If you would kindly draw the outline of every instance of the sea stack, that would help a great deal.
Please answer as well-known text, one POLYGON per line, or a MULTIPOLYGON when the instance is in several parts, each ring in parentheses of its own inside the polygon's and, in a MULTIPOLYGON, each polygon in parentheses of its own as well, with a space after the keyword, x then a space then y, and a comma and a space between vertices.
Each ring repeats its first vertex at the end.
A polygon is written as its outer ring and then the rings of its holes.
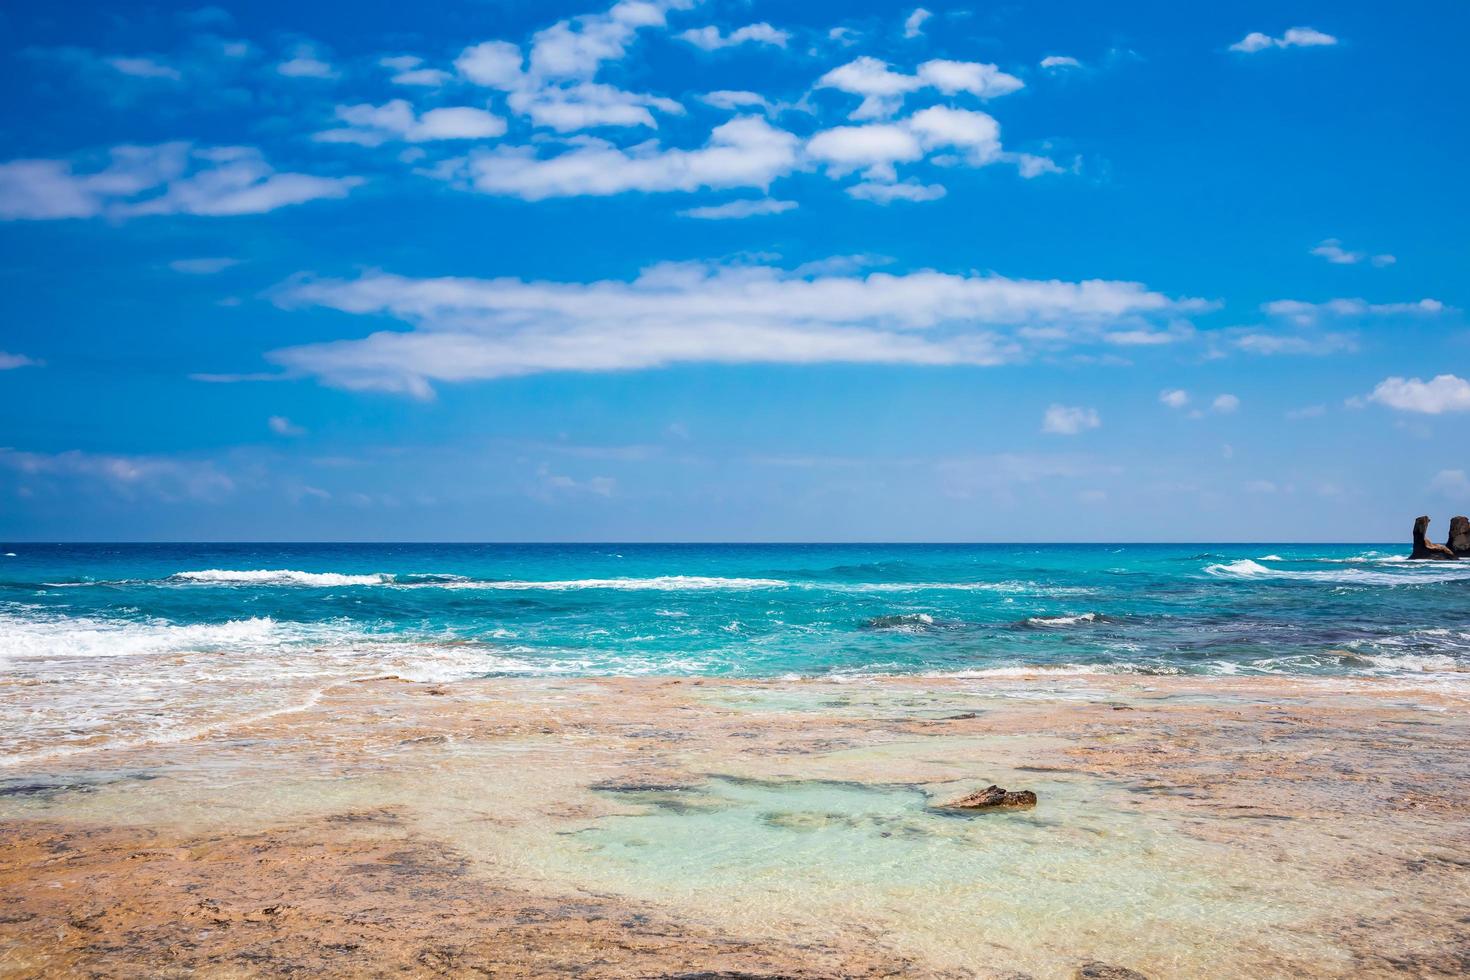
POLYGON ((1451 518, 1449 538, 1447 545, 1458 557, 1470 557, 1470 519, 1465 516, 1456 516, 1451 518))
POLYGON ((1419 516, 1415 522, 1413 532, 1413 549, 1410 558, 1414 560, 1456 560, 1456 554, 1450 547, 1429 541, 1427 535, 1430 518, 1426 516, 1419 516))

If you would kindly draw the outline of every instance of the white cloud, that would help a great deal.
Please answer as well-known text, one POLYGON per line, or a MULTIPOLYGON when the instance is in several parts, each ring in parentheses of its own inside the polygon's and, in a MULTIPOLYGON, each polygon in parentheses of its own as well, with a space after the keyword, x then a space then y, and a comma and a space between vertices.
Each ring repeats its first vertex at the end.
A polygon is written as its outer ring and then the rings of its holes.
POLYGON ((830 172, 840 176, 862 169, 881 168, 891 174, 894 163, 915 161, 923 158, 924 150, 917 135, 908 126, 897 124, 869 124, 860 126, 836 127, 818 132, 806 143, 807 156, 826 164, 830 172))
POLYGON ((1037 163, 1045 158, 1003 152, 999 137, 999 124, 986 113, 935 105, 894 122, 835 127, 815 133, 806 144, 806 155, 810 160, 824 165, 830 177, 839 178, 860 170, 869 185, 894 184, 899 188, 887 193, 871 187, 848 193, 874 200, 925 200, 943 195, 934 191, 937 185, 897 184, 896 164, 915 162, 938 150, 960 151, 948 160, 979 168, 997 162, 1015 162, 1025 176, 1046 171, 1037 163), (927 185, 926 196, 920 196, 914 188, 927 185))
POLYGON ((605 476, 594 476, 584 480, 578 480, 570 476, 553 472, 548 465, 542 464, 537 470, 536 474, 540 484, 532 495, 545 500, 556 494, 586 493, 604 497, 611 497, 616 489, 616 479, 605 476))
POLYGON ((313 138, 323 142, 353 143, 366 146, 377 146, 394 139, 413 143, 446 140, 495 138, 503 135, 506 130, 505 120, 482 109, 470 107, 444 107, 432 109, 418 115, 407 100, 395 99, 380 106, 365 104, 336 107, 335 114, 347 126, 317 133, 313 138))
POLYGON ((1042 432, 1061 435, 1077 435, 1084 431, 1098 428, 1101 424, 1099 415, 1095 409, 1052 404, 1046 410, 1043 417, 1042 432))
POLYGON ((1334 332, 1276 333, 1257 331, 1247 331, 1232 335, 1230 345, 1246 353, 1265 356, 1284 355, 1324 356, 1341 352, 1350 352, 1357 349, 1357 340, 1352 334, 1334 332))
POLYGON ((1255 480, 1247 483, 1244 488, 1248 493, 1273 494, 1277 492, 1278 488, 1276 484, 1267 480, 1255 480))
POLYGON ((1306 419, 1322 417, 1326 415, 1327 409, 1325 405, 1321 404, 1317 404, 1289 410, 1285 413, 1285 417, 1289 420, 1297 421, 1306 419))
POLYGON ((1362 299, 1337 298, 1320 303, 1316 303, 1294 300, 1280 300, 1268 302, 1262 306, 1262 310, 1272 316, 1287 318, 1299 324, 1308 325, 1327 317, 1356 317, 1410 315, 1437 315, 1449 309, 1442 301, 1427 298, 1414 302, 1371 304, 1362 299))
POLYGON ((787 363, 997 364, 1072 345, 1099 343, 1107 328, 1121 321, 1174 316, 1193 302, 1172 300, 1135 283, 1034 281, 922 271, 901 275, 788 271, 764 266, 716 266, 690 263, 653 266, 635 280, 580 283, 451 278, 415 279, 376 273, 353 280, 295 281, 279 290, 277 301, 286 307, 321 306, 359 315, 395 317, 414 329, 382 331, 363 338, 294 347, 273 352, 269 358, 292 373, 316 376, 335 386, 429 394, 433 383, 514 376, 551 371, 598 371, 643 369, 688 362, 787 363), (1027 329, 1053 328, 1036 336, 1027 329))
POLYGON ((390 82, 397 85, 412 87, 437 88, 448 82, 452 77, 449 72, 437 69, 423 67, 423 59, 416 56, 406 55, 379 58, 379 65, 393 72, 390 82))
POLYGON ((105 59, 105 62, 120 73, 135 77, 161 79, 176 81, 182 79, 182 75, 178 69, 147 57, 111 57, 105 59))
POLYGON ((466 48, 454 62, 460 75, 473 83, 507 92, 507 106, 516 114, 529 117, 533 124, 565 132, 599 126, 657 128, 651 110, 680 115, 685 109, 675 99, 627 91, 592 80, 603 62, 621 58, 640 27, 664 25, 665 10, 680 4, 625 0, 603 15, 591 15, 561 22, 534 35, 528 67, 519 46, 505 41, 489 41, 466 48))
POLYGON ((52 454, 21 451, 0 447, 0 466, 34 479, 68 479, 101 484, 121 496, 129 498, 146 495, 168 500, 188 498, 211 499, 232 491, 235 485, 231 478, 217 469, 213 463, 155 456, 132 456, 70 451, 52 454))
POLYGON ((534 34, 529 60, 531 71, 540 78, 591 78, 605 61, 621 59, 640 28, 666 26, 666 11, 693 5, 685 0, 620 0, 607 13, 586 15, 563 21, 534 34))
POLYGON ((1166 389, 1159 394, 1159 401, 1170 408, 1179 409, 1184 407, 1189 403, 1190 399, 1188 392, 1182 389, 1166 389))
POLYGON ((971 165, 982 166, 999 159, 1001 151, 999 126, 992 116, 982 112, 934 106, 915 113, 907 121, 907 126, 917 134, 927 150, 950 147, 964 149, 971 165))
POLYGON ((798 208, 797 202, 768 198, 736 200, 717 205, 691 208, 679 212, 680 216, 712 220, 738 219, 756 216, 779 214, 798 208))
POLYGON ((918 202, 926 202, 936 200, 945 196, 947 192, 946 188, 938 184, 926 184, 916 181, 906 181, 894 183, 887 183, 876 181, 864 181, 846 188, 846 193, 854 198, 887 205, 895 201, 918 202))
POLYGON ((991 99, 1017 91, 1025 85, 1020 79, 1001 71, 994 64, 933 60, 920 64, 914 76, 892 71, 886 62, 870 56, 862 56, 824 74, 816 83, 817 88, 831 88, 863 97, 863 101, 849 116, 855 120, 886 118, 895 114, 901 107, 905 95, 926 88, 935 88, 946 94, 965 92, 983 99, 991 99))
POLYGON ((566 132, 598 126, 628 127, 633 126, 658 127, 650 108, 671 114, 683 114, 684 107, 674 100, 651 95, 625 91, 612 86, 594 82, 578 82, 573 84, 523 88, 509 93, 507 105, 518 114, 528 116, 535 124, 566 132))
POLYGON ((104 214, 113 218, 162 214, 231 215, 264 212, 317 199, 343 197, 364 181, 357 177, 325 177, 275 171, 253 147, 196 148, 185 141, 147 146, 118 146, 109 151, 109 165, 90 173, 75 173, 69 160, 21 160, 0 164, 0 220, 35 220, 91 217, 104 214))
POLYGON ((330 79, 336 77, 337 73, 331 64, 318 58, 306 51, 299 51, 296 56, 277 64, 276 69, 277 73, 283 76, 295 78, 330 79))
POLYGON ((1339 239, 1326 239, 1313 248, 1310 254, 1320 257, 1333 264, 1357 264, 1366 260, 1376 267, 1383 267, 1396 263, 1396 257, 1390 254, 1379 254, 1370 256, 1365 252, 1345 250, 1339 239))
POLYGON ((169 262, 169 268, 176 272, 191 275, 212 275, 239 264, 241 260, 227 257, 208 257, 204 258, 180 259, 169 262))
POLYGON ((1438 472, 1431 480, 1428 488, 1433 492, 1456 498, 1463 499, 1470 497, 1470 478, 1463 469, 1446 469, 1438 472))
POLYGON ((447 83, 452 77, 449 72, 438 69, 423 68, 399 73, 391 77, 390 81, 394 84, 413 87, 439 87, 447 83))
POLYGON ((477 85, 503 90, 515 89, 522 84, 524 58, 518 45, 503 41, 488 41, 466 48, 455 61, 455 66, 460 75, 477 85))
POLYGON ((1040 62, 1040 67, 1046 69, 1069 68, 1081 68, 1081 62, 1077 59, 1070 56, 1051 55, 1043 58, 1040 62))
POLYGON ((990 99, 1009 94, 1023 88, 1024 84, 1020 79, 1001 71, 993 64, 936 59, 919 64, 917 77, 927 85, 947 95, 952 95, 965 92, 983 99, 990 99))
POLYGON ((916 9, 904 20, 904 37, 910 39, 923 35, 923 24, 932 17, 932 12, 921 7, 916 9))
POLYGON ((41 363, 27 356, 0 351, 0 371, 11 370, 29 366, 36 366, 41 363))
POLYGON ((297 437, 306 435, 306 430, 302 427, 294 424, 288 417, 276 415, 267 418, 267 424, 271 431, 278 435, 289 437, 297 437))
POLYGON ((718 90, 707 93, 700 97, 700 101, 716 108, 728 110, 737 110, 747 108, 758 108, 769 112, 772 108, 771 104, 767 99, 755 92, 736 90, 718 90))
POLYGON ((1253 53, 1272 48, 1324 46, 1336 45, 1339 40, 1335 37, 1308 27, 1294 27, 1289 29, 1280 37, 1273 37, 1260 32, 1251 32, 1240 41, 1230 46, 1231 51, 1246 53, 1253 53))
POLYGON ((790 38, 789 32, 772 27, 769 23, 761 22, 744 26, 724 35, 719 28, 712 26, 687 30, 677 35, 682 40, 707 51, 712 51, 748 43, 764 44, 785 48, 790 38))
POLYGON ((1441 374, 1426 382, 1418 378, 1389 377, 1376 386, 1368 399, 1397 410, 1434 415, 1450 412, 1470 411, 1470 382, 1452 374, 1441 374))
POLYGON ((1240 405, 1240 399, 1236 396, 1228 393, 1217 396, 1212 403, 1212 408, 1218 413, 1227 414, 1233 413, 1239 409, 1240 405))
POLYGON ((737 117, 713 129, 707 145, 694 150, 662 149, 650 143, 625 149, 603 140, 584 137, 566 151, 548 158, 537 157, 534 147, 505 147, 471 155, 448 175, 481 192, 517 196, 527 200, 580 195, 609 195, 632 191, 656 192, 743 187, 767 188, 772 181, 794 169, 798 159, 799 140, 791 134, 773 127, 759 117, 737 117))

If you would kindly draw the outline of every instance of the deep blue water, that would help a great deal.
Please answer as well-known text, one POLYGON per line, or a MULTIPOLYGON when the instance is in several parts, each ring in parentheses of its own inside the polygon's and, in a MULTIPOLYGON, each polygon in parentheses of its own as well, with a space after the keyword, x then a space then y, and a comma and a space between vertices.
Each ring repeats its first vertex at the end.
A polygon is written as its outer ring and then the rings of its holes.
POLYGON ((274 670, 306 669, 326 657, 322 673, 384 669, 428 677, 541 672, 775 675, 788 674, 954 672, 1060 666, 1146 672, 1438 672, 1470 669, 1470 561, 1450 565, 1405 563, 1401 545, 453 545, 49 545, 1 545, 0 572, 0 671, 40 676, 105 659, 119 676, 173 654, 208 653, 216 669, 249 668, 265 656, 274 670))

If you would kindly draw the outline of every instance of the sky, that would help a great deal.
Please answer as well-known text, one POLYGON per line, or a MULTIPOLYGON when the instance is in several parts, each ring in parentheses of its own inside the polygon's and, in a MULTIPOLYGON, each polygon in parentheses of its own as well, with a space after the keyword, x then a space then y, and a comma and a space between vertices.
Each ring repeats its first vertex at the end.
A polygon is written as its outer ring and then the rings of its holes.
POLYGON ((1470 194, 1470 85, 1462 68, 1470 11, 1464 3, 1279 2, 786 3, 722 0, 301 4, 258 0, 246 6, 13 3, 0 12, 7 98, 0 103, 0 540, 935 541, 1407 541, 1414 516, 1429 513, 1441 537, 1451 515, 1470 511, 1470 194))

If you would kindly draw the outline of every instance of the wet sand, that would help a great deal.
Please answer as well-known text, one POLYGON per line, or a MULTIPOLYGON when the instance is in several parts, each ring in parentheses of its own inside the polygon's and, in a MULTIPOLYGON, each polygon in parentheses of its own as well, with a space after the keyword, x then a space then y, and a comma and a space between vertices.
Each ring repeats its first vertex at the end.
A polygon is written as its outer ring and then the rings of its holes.
POLYGON ((836 680, 492 679, 438 686, 385 680, 337 685, 304 710, 212 730, 195 739, 36 758, 0 770, 0 976, 391 975, 1128 977, 1463 976, 1470 972, 1470 705, 1465 688, 1399 680, 1043 676, 836 680), (965 815, 935 805, 991 783, 1039 793, 1035 810, 965 815))

